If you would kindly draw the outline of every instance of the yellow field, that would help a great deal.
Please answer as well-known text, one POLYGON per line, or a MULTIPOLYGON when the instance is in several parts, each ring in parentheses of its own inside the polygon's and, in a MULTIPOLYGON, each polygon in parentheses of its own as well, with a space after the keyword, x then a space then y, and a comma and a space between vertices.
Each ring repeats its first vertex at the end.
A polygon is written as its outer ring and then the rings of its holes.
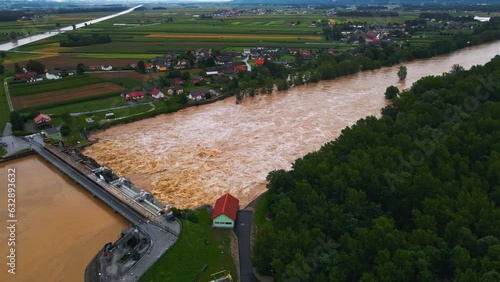
POLYGON ((57 42, 54 43, 46 44, 44 48, 38 49, 34 51, 39 52, 45 53, 43 52, 50 53, 57 53, 71 50, 73 48, 69 47, 60 47, 59 43, 57 42))
POLYGON ((321 40, 321 36, 298 36, 264 35, 238 35, 234 34, 228 35, 204 35, 182 34, 150 34, 145 36, 149 38, 175 38, 208 39, 226 38, 253 39, 260 39, 264 38, 269 39, 298 39, 296 38, 311 40, 321 40))

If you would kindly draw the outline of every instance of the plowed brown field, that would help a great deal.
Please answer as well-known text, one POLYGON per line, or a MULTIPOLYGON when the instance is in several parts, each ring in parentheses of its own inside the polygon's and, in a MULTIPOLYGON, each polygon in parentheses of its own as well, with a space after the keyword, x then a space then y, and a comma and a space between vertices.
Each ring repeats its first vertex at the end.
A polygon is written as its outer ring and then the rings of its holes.
POLYGON ((41 93, 33 95, 25 96, 20 96, 12 97, 15 109, 17 110, 25 108, 30 107, 46 104, 50 104, 65 101, 73 100, 78 98, 96 96, 116 91, 124 90, 125 88, 109 82, 105 82, 81 87, 78 88, 66 89, 56 91, 41 93))

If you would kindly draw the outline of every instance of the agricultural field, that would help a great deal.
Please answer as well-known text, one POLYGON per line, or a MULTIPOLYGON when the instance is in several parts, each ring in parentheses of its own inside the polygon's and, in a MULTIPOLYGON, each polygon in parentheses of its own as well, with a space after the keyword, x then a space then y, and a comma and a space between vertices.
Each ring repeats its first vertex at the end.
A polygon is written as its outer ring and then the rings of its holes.
POLYGON ((40 82, 33 84, 24 82, 16 83, 10 83, 9 87, 11 96, 22 96, 54 91, 58 90, 65 89, 77 88, 94 84, 104 82, 103 80, 96 77, 84 75, 78 75, 74 76, 66 77, 64 79, 56 80, 48 80, 40 82))
POLYGON ((94 53, 96 57, 116 58, 130 58, 137 54, 134 59, 144 59, 148 53, 153 56, 170 51, 184 51, 188 49, 207 48, 221 49, 231 46, 251 47, 257 44, 263 44, 271 46, 284 46, 299 47, 316 43, 324 43, 324 39, 316 33, 321 32, 321 27, 308 27, 307 24, 315 20, 325 18, 320 11, 308 14, 249 15, 220 19, 204 19, 192 17, 201 14, 209 14, 217 9, 209 7, 202 9, 174 8, 157 11, 136 11, 116 18, 112 20, 95 24, 72 32, 78 34, 107 33, 112 35, 113 42, 99 45, 99 49, 94 46, 72 47, 63 48, 56 46, 59 41, 67 36, 63 34, 26 46, 20 47, 18 50, 36 52, 62 52, 83 53, 78 55, 81 58, 92 58, 94 53), (291 20, 302 22, 296 26, 287 26, 286 23, 291 20), (170 16, 174 22, 165 22, 170 16))
POLYGON ((79 57, 79 55, 64 54, 54 53, 41 55, 39 54, 26 54, 9 52, 4 64, 7 72, 14 72, 14 63, 18 63, 23 67, 30 59, 34 59, 45 65, 48 70, 53 70, 58 67, 66 66, 75 68, 80 62, 88 66, 95 65, 108 64, 114 67, 125 67, 130 64, 136 64, 140 58, 137 59, 133 58, 91 58, 79 57))
POLYGON ((42 17, 34 18, 30 21, 29 20, 23 21, 19 20, 14 22, 0 22, 0 41, 5 41, 9 40, 7 34, 13 31, 18 33, 19 36, 46 32, 50 30, 57 30, 57 24, 59 23, 61 27, 70 26, 74 24, 102 17, 111 14, 106 12, 97 12, 93 13, 86 13, 64 14, 49 14, 42 17))
POLYGON ((47 104, 53 104, 90 97, 96 97, 105 94, 116 93, 127 88, 108 82, 103 82, 76 88, 64 89, 54 91, 41 93, 30 95, 16 96, 12 97, 13 103, 16 110, 21 110, 25 108, 32 108, 47 104))

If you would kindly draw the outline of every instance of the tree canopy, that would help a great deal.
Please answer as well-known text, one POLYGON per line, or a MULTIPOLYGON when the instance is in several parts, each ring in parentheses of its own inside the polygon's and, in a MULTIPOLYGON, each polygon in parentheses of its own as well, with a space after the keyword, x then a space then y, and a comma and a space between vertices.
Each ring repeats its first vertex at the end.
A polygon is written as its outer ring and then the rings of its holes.
POLYGON ((278 170, 270 173, 267 193, 270 224, 259 227, 254 247, 254 262, 259 272, 274 275, 277 281, 498 281, 500 277, 500 55, 484 66, 476 66, 467 71, 451 72, 440 77, 424 77, 411 88, 393 99, 392 104, 384 108, 380 118, 370 117, 359 120, 354 126, 345 128, 337 139, 326 144, 319 150, 296 160, 291 171, 278 170))

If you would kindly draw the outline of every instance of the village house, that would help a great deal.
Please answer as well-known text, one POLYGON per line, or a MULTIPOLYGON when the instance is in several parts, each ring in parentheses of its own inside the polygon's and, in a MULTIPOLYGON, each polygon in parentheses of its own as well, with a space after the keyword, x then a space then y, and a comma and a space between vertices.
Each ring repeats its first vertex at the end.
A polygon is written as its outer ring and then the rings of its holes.
POLYGON ((123 96, 126 101, 137 100, 144 98, 144 92, 142 91, 134 91, 123 94, 123 96))
POLYGON ((37 76, 31 77, 27 80, 28 83, 32 83, 42 81, 44 80, 44 76, 38 75, 37 76))
POLYGON ((189 92, 188 98, 192 100, 198 101, 202 100, 206 98, 206 94, 210 92, 209 89, 199 89, 197 90, 193 90, 189 92))
POLYGON ((26 80, 32 77, 34 77, 38 75, 36 72, 24 72, 22 73, 14 74, 14 80, 21 80, 26 79, 26 80))
POLYGON ((191 77, 191 80, 193 84, 198 85, 202 83, 203 81, 204 83, 204 78, 201 76, 196 75, 196 76, 191 77))
POLYGON ((176 95, 183 94, 184 90, 183 91, 183 86, 181 85, 174 85, 170 87, 167 92, 170 95, 176 95))
POLYGON ((101 66, 101 70, 105 71, 109 71, 113 69, 113 67, 111 65, 107 64, 102 64, 101 66))
POLYGON ((211 219, 212 219, 212 228, 228 228, 232 229, 234 226, 239 208, 239 200, 233 196, 228 193, 217 199, 215 204, 211 219))
POLYGON ((160 90, 156 88, 154 88, 151 92, 151 94, 152 98, 156 101, 163 100, 165 98, 165 94, 160 90))
POLYGON ((62 140, 62 136, 60 130, 54 127, 50 127, 43 130, 42 133, 45 137, 50 139, 53 141, 58 141, 62 140))
POLYGON ((58 72, 46 72, 45 74, 45 78, 49 80, 55 80, 60 79, 62 78, 60 73, 58 72))
POLYGON ((34 120, 36 128, 40 130, 41 129, 49 128, 53 127, 52 123, 51 122, 51 117, 45 114, 41 113, 39 115, 34 118, 34 120))

